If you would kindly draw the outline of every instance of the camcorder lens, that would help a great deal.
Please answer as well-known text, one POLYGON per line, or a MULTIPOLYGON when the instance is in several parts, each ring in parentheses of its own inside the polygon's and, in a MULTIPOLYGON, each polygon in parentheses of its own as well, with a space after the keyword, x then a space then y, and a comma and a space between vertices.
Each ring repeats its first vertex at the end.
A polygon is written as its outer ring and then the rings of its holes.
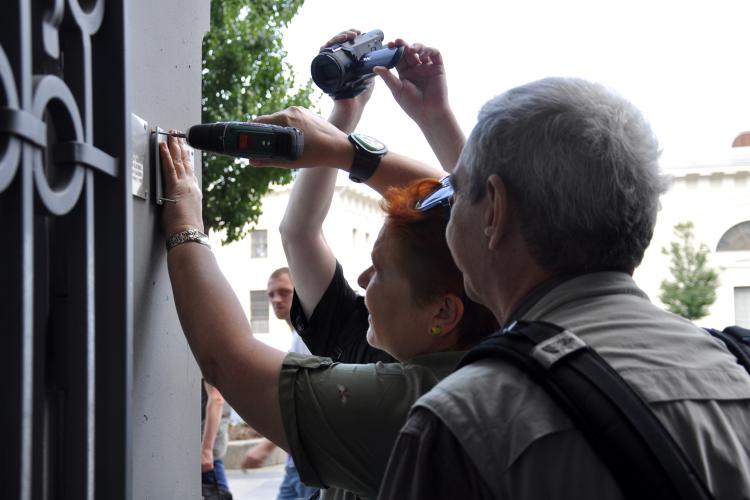
POLYGON ((398 62, 403 52, 404 47, 388 48, 382 48, 383 34, 381 30, 374 30, 359 35, 352 41, 322 49, 320 53, 312 60, 311 69, 312 78, 318 87, 335 99, 348 98, 358 95, 366 88, 365 81, 374 76, 372 69, 376 66, 394 67, 398 62))
POLYGON ((336 90, 340 84, 344 72, 337 60, 328 54, 320 54, 313 59, 311 66, 311 72, 314 82, 325 92, 332 92, 336 90))

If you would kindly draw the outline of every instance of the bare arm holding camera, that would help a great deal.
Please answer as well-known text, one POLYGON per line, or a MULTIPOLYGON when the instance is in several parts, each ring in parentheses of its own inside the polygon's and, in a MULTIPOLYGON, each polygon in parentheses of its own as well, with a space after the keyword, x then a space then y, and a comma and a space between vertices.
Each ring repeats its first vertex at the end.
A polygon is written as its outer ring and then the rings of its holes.
POLYGON ((404 46, 405 50, 396 67, 398 77, 383 66, 374 68, 374 72, 382 78, 390 90, 395 100, 402 108, 419 126, 444 169, 450 172, 455 166, 465 141, 465 137, 449 105, 445 69, 441 53, 437 49, 420 44, 410 44, 400 38, 388 44, 389 47, 404 46))
POLYGON ((399 38, 383 47, 383 31, 375 30, 365 33, 350 29, 345 36, 331 40, 312 61, 311 70, 313 79, 320 88, 335 99, 352 97, 363 91, 365 82, 376 74, 382 77, 398 104, 420 127, 444 169, 452 171, 465 141, 464 136, 449 106, 445 70, 441 54, 437 49, 420 44, 410 44, 399 38), (398 70, 398 77, 388 70, 394 67, 398 70))
MULTIPOLYGON (((297 294, 306 317, 310 318, 335 273, 336 259, 327 243, 323 234, 322 225, 328 213, 333 197, 337 175, 337 169, 311 168, 302 170, 295 180, 289 202, 279 229, 281 234, 283 245, 297 294)), ((374 81, 370 80, 365 90, 354 98, 336 100, 328 121, 344 133, 351 133, 355 128, 372 93, 374 81)), ((360 33, 355 30, 349 30, 341 33, 329 41, 326 46, 352 39, 360 33)))
MULTIPOLYGON (((407 92, 403 92, 403 98, 397 97, 399 104, 417 120, 436 152, 442 164, 452 170, 464 139, 453 118, 447 103, 441 60, 435 51, 391 43, 386 47, 382 47, 383 33, 378 30, 362 33, 356 30, 347 30, 328 42, 313 60, 311 70, 313 79, 317 85, 339 103, 343 103, 365 91, 375 75, 374 68, 381 66, 383 71, 400 64, 407 92), (435 130, 430 122, 433 118, 446 123, 435 130), (405 79, 409 74, 419 85, 405 79)), ((345 135, 306 110, 294 107, 272 115, 257 117, 256 122, 289 126, 304 130, 305 146, 302 159, 292 162, 252 161, 255 166, 273 165, 286 168, 297 168, 307 166, 322 166, 339 168, 350 171, 355 154, 345 135)), ((378 159, 377 170, 368 172, 363 177, 359 171, 355 175, 382 194, 388 187, 402 185, 418 178, 443 176, 444 172, 395 153, 389 153, 378 159)))

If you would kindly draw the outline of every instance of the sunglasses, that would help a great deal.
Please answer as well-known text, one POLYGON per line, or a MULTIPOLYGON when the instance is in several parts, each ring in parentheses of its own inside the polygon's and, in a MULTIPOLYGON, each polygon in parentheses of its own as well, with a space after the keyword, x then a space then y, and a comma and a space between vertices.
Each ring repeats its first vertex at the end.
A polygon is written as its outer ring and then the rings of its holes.
POLYGON ((449 214, 454 195, 454 191, 451 182, 451 176, 449 175, 440 180, 440 186, 433 192, 418 202, 415 207, 419 212, 425 212, 435 207, 440 206, 445 207, 447 213, 449 214))

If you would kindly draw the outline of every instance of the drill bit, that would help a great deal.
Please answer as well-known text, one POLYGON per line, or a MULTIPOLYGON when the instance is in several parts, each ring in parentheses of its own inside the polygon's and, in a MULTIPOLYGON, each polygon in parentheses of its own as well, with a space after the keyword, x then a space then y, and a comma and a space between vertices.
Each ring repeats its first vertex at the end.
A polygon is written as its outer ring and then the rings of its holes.
POLYGON ((170 133, 165 131, 159 130, 154 130, 155 133, 163 135, 170 136, 178 138, 187 138, 186 134, 184 133, 170 133))

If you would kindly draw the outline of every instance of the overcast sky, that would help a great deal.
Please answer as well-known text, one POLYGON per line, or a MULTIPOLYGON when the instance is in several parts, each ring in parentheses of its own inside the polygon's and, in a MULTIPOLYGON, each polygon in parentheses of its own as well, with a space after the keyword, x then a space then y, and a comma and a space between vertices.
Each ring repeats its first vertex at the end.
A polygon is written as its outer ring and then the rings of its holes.
MULTIPOLYGON (((477 1, 437 2, 402 0, 357 1, 307 0, 284 36, 289 59, 302 79, 310 78, 309 65, 321 44, 338 31, 352 27, 362 30, 381 29, 388 41, 397 37, 438 47, 444 56, 452 105, 465 132, 469 133, 475 122, 477 112, 484 102, 508 88, 547 76, 577 76, 607 84, 637 105, 649 120, 661 143, 664 164, 728 158, 731 142, 739 132, 750 129, 750 0, 652 1, 477 1)), ((381 80, 358 130, 381 139, 393 150, 429 161, 436 161, 416 128, 397 106, 381 80)), ((324 95, 320 107, 325 116, 330 109, 330 100, 324 95)))

